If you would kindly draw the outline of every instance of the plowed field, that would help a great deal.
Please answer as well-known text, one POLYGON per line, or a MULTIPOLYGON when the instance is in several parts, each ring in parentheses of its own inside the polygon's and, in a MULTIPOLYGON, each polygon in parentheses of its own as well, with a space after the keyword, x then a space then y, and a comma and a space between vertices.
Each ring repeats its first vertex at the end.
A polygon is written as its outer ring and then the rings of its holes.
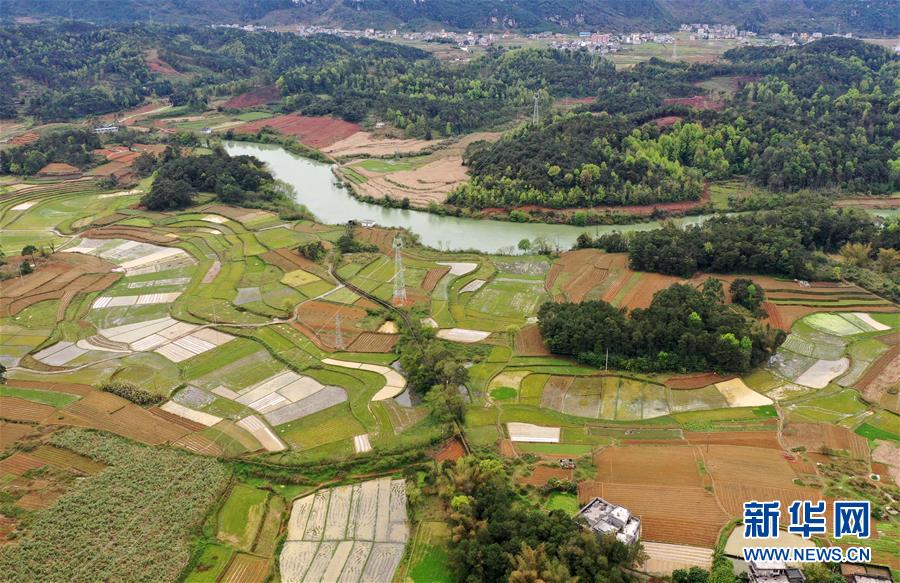
POLYGON ((327 147, 360 131, 361 127, 353 123, 328 117, 311 117, 294 114, 290 114, 271 118, 249 122, 235 128, 235 133, 255 133, 264 127, 268 127, 282 134, 294 137, 304 144, 313 148, 327 147))

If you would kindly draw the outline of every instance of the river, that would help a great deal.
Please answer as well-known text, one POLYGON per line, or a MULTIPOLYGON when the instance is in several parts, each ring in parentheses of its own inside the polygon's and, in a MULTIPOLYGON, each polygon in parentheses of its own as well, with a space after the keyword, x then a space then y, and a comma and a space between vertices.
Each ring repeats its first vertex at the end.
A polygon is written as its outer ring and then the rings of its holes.
MULTIPOLYGON (((275 177, 293 186, 296 192, 296 200, 307 207, 321 223, 341 224, 351 220, 371 219, 381 226, 406 228, 418 235, 422 243, 430 247, 445 250, 476 250, 487 253, 514 252, 519 240, 542 237, 562 250, 570 248, 580 234, 587 231, 593 235, 615 231, 651 230, 660 226, 658 221, 621 225, 579 227, 575 226, 538 223, 527 223, 451 217, 421 211, 390 208, 359 201, 339 183, 332 173, 330 164, 314 161, 292 154, 279 145, 242 142, 224 142, 224 148, 231 155, 253 155, 267 164, 275 177)), ((677 224, 698 224, 712 215, 698 215, 674 219, 677 224)))

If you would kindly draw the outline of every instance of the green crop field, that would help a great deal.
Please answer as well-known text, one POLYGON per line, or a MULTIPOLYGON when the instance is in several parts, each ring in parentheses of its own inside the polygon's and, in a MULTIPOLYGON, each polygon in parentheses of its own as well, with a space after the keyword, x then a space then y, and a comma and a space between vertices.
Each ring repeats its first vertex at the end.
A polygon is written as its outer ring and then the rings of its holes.
POLYGON ((236 484, 233 488, 219 513, 217 538, 241 550, 250 550, 252 546, 264 515, 269 494, 264 491, 241 484, 236 484))
POLYGON ((412 170, 427 162, 425 157, 390 159, 367 159, 355 163, 350 167, 357 168, 362 168, 371 172, 382 173, 386 173, 409 170, 412 170))
POLYGON ((234 553, 233 549, 227 546, 218 544, 210 544, 204 548, 194 568, 185 579, 185 583, 215 583, 223 572, 234 553))
POLYGON ((43 390, 16 388, 0 385, 0 396, 11 397, 15 397, 33 402, 45 404, 57 407, 62 407, 79 399, 79 396, 70 394, 43 390))

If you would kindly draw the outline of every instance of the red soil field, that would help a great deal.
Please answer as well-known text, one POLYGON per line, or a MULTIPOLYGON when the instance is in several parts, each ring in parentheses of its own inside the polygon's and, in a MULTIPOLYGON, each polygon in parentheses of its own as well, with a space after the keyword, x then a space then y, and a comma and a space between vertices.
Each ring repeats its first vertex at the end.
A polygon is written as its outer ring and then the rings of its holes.
POLYGON ((151 445, 158 445, 168 442, 173 442, 190 432, 186 428, 163 419, 140 407, 109 393, 95 392, 78 401, 68 405, 49 418, 48 422, 55 424, 80 426, 104 430, 151 445))
POLYGON ((617 447, 605 448, 594 457, 594 464, 597 469, 597 481, 609 483, 634 484, 652 484, 674 486, 702 487, 703 481, 700 475, 694 449, 688 445, 643 445, 639 446, 617 447))
POLYGON ((7 379, 5 384, 11 387, 46 390, 66 393, 83 396, 95 390, 90 385, 71 383, 63 383, 40 381, 32 381, 17 379, 7 379))
POLYGON ((671 377, 665 381, 665 385, 672 389, 692 389, 701 388, 706 386, 733 378, 733 376, 722 376, 711 372, 706 373, 687 375, 679 375, 671 377))
POLYGON ((537 325, 524 326, 516 335, 515 340, 515 349, 517 354, 525 356, 543 356, 550 355, 550 351, 544 343, 537 325))
POLYGON ((795 474, 786 460, 783 451, 754 447, 710 444, 712 445, 697 448, 703 458, 707 469, 715 482, 730 481, 750 485, 777 488, 792 488, 795 474))
POLYGON ((195 453, 206 455, 210 455, 218 457, 224 455, 224 452, 220 446, 210 439, 203 435, 194 433, 187 435, 173 442, 173 445, 186 449, 195 453))
POLYGON ((57 253, 52 255, 45 261, 39 260, 37 269, 32 273, 0 286, 0 317, 17 314, 27 307, 44 300, 53 299, 68 298, 65 304, 78 292, 100 291, 119 278, 120 274, 111 274, 114 265, 100 258, 87 255, 68 253, 57 253))
POLYGON ((673 544, 684 544, 712 548, 716 542, 721 529, 729 518, 718 505, 714 496, 701 487, 677 487, 639 484, 612 484, 601 482, 581 482, 578 487, 578 500, 580 504, 587 503, 591 498, 598 496, 627 508, 642 519, 642 539, 673 544))
POLYGON ((5 421, 0 421, 0 450, 7 448, 23 437, 34 431, 34 427, 30 425, 14 423, 10 423, 5 421))
POLYGON ((268 560, 261 557, 239 553, 234 556, 226 571, 219 580, 219 583, 262 583, 266 580, 269 570, 269 564, 268 560))
POLYGON ((518 454, 516 450, 512 441, 507 439, 502 439, 499 443, 499 452, 503 457, 514 458, 518 457, 518 454))
POLYGON ((21 421, 38 422, 42 421, 56 411, 54 407, 29 401, 15 397, 0 396, 0 418, 16 421, 21 421))
POLYGON ((354 237, 363 242, 374 245, 378 248, 380 252, 390 255, 393 251, 393 241, 401 232, 400 230, 375 227, 370 228, 355 228, 353 232, 354 237))
POLYGON ((520 484, 542 487, 548 483, 552 477, 558 480, 567 480, 571 481, 573 477, 573 470, 559 467, 550 467, 542 465, 534 466, 532 473, 528 476, 520 476, 515 480, 520 484))
POLYGON ((680 98, 668 98, 663 100, 663 105, 674 105, 672 104, 682 105, 700 110, 721 110, 723 106, 723 103, 719 101, 703 95, 692 96, 694 97, 680 98))
POLYGON ((34 132, 26 132, 10 139, 9 141, 10 145, 19 146, 31 144, 37 141, 40 137, 38 133, 34 132))
POLYGON ((684 119, 680 116, 666 116, 652 120, 658 127, 668 127, 673 125, 684 119))
POLYGON ((268 127, 280 133, 296 138, 305 145, 315 148, 322 148, 348 137, 361 130, 360 125, 328 117, 312 117, 295 114, 290 114, 272 118, 250 122, 234 128, 235 133, 256 133, 264 127, 268 127))
POLYGON ((782 435, 789 450, 803 446, 810 452, 822 452, 823 447, 833 450, 842 450, 848 452, 854 458, 865 460, 869 460, 870 452, 866 439, 845 428, 827 424, 807 423, 792 423, 786 425, 782 431, 782 435))
POLYGON ((872 364, 857 384, 862 390, 863 397, 867 400, 873 402, 880 402, 889 388, 897 386, 897 380, 900 376, 900 344, 895 344, 872 364))
POLYGON ((574 302, 582 302, 589 292, 599 286, 607 277, 611 268, 624 268, 626 263, 625 254, 607 254, 595 249, 582 249, 563 253, 549 270, 545 279, 545 286, 550 292, 561 276, 565 282, 560 286, 563 298, 557 296, 557 300, 564 300, 574 302))
POLYGON ((726 432, 685 432, 684 437, 687 441, 703 450, 707 444, 712 445, 729 445, 771 449, 783 451, 775 431, 738 431, 726 432))
POLYGON ((9 474, 20 476, 30 470, 37 469, 47 464, 44 461, 22 452, 18 452, 0 461, 0 475, 9 474))
POLYGON ((569 376, 551 376, 547 381, 541 396, 541 407, 556 410, 562 410, 562 406, 565 395, 576 378, 569 376))
POLYGON ((779 307, 772 303, 767 301, 768 302, 763 302, 762 306, 766 313, 769 325, 775 328, 786 331, 790 331, 790 326, 786 324, 779 308, 779 307))
POLYGON ((233 97, 221 105, 225 109, 237 109, 255 107, 278 101, 280 98, 280 94, 276 85, 272 84, 256 88, 250 91, 233 97))
POLYGON ((642 273, 640 280, 637 284, 632 286, 624 295, 619 303, 619 307, 624 307, 630 310, 637 308, 647 308, 652 301, 654 295, 658 292, 668 288, 672 285, 684 281, 679 278, 656 273, 642 273))
POLYGON ((260 255, 263 260, 287 272, 299 269, 309 270, 319 268, 318 264, 300 255, 290 248, 283 248, 266 252, 260 255))
POLYGON ((395 334, 385 334, 370 332, 363 332, 349 345, 348 350, 353 352, 374 353, 386 353, 390 352, 399 340, 399 335, 395 334))
POLYGON ((447 460, 454 461, 466 455, 465 449, 459 440, 455 438, 447 441, 443 446, 434 456, 435 461, 440 464, 447 460))
POLYGON ((795 500, 827 501, 826 519, 830 522, 830 517, 832 513, 831 500, 825 497, 817 489, 796 487, 792 485, 787 487, 769 487, 743 483, 737 481, 717 482, 715 486, 715 494, 718 501, 731 517, 743 517, 743 503, 752 500, 766 501, 781 500, 782 521, 789 521, 787 510, 791 503, 795 500))
POLYGON ((153 407, 147 410, 156 416, 180 426, 190 431, 201 431, 207 428, 205 425, 195 422, 191 420, 169 412, 157 407, 153 407))
POLYGON ((440 280, 449 272, 450 268, 448 267, 437 268, 429 269, 426 274, 421 285, 422 289, 428 292, 432 292, 440 280))

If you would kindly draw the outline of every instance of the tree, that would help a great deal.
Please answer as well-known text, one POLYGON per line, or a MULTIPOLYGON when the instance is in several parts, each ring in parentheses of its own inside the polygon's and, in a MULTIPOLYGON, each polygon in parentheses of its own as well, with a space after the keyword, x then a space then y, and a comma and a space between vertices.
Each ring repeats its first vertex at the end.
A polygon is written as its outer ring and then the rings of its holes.
POLYGON ((175 180, 159 177, 154 182, 149 192, 141 198, 141 204, 150 210, 158 211, 177 210, 188 207, 193 204, 196 191, 189 183, 183 180, 175 180))
POLYGON ((884 273, 890 273, 900 267, 900 250, 889 248, 881 248, 878 253, 877 264, 880 271, 884 273))
POLYGON ((765 299, 765 294, 763 288, 749 279, 745 278, 738 278, 733 280, 729 287, 729 291, 733 303, 740 305, 755 313, 759 310, 761 305, 765 299))
POLYGON ((721 280, 714 278, 709 278, 703 282, 703 295, 711 301, 718 303, 723 303, 725 298, 724 293, 723 285, 721 280))
POLYGON ((30 274, 34 271, 34 269, 31 263, 27 261, 22 261, 19 266, 19 272, 22 276, 30 274))
POLYGON ((853 242, 849 242, 840 248, 839 252, 844 261, 851 265, 864 268, 870 266, 872 250, 871 244, 866 244, 853 242))
POLYGON ((807 583, 843 583, 844 579, 835 565, 826 563, 806 563, 801 567, 807 583))
POLYGON ((444 387, 436 386, 427 393, 424 398, 425 403, 429 406, 433 418, 439 423, 464 422, 466 403, 464 399, 456 387, 444 387))
POLYGON ((312 242, 301 244, 298 248, 298 252, 303 256, 313 261, 318 262, 322 261, 326 255, 327 251, 321 241, 317 240, 312 242))
POLYGON ((518 243, 517 248, 526 254, 531 248, 531 241, 528 239, 521 239, 518 243))
POLYGON ((572 582, 572 577, 566 565, 559 561, 547 556, 545 545, 541 543, 536 549, 523 542, 520 552, 513 557, 513 568, 508 579, 509 583, 568 583, 572 582))
POLYGON ((672 583, 707 583, 709 576, 709 572, 697 566, 694 566, 689 569, 678 569, 672 572, 672 583))
POLYGON ((22 248, 21 254, 23 256, 30 256, 34 260, 34 255, 38 250, 36 246, 29 244, 22 248))

